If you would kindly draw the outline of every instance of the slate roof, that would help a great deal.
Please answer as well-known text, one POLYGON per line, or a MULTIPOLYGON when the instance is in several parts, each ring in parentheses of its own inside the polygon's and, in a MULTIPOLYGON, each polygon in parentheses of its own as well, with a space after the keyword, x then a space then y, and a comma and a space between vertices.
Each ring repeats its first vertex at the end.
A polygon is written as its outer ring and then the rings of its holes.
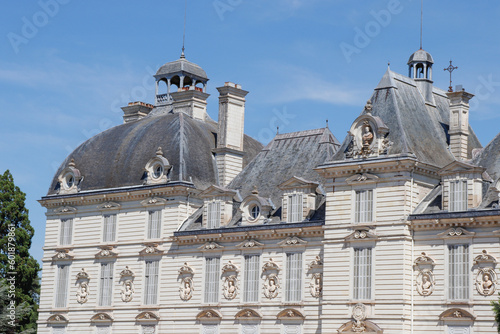
POLYGON ((159 68, 155 76, 160 76, 168 74, 170 75, 182 72, 191 74, 201 79, 208 79, 206 72, 198 65, 189 61, 184 58, 177 59, 179 60, 171 62, 165 64, 159 68))
MULTIPOLYGON (((216 166, 212 151, 215 147, 215 134, 217 130, 217 123, 210 121, 205 122, 194 119, 182 113, 171 113, 152 117, 148 117, 132 122, 119 125, 103 132, 91 138, 82 144, 71 153, 60 166, 53 179, 47 195, 53 195, 57 193, 57 178, 73 157, 77 169, 79 169, 84 178, 81 184, 81 191, 116 188, 139 185, 143 184, 144 169, 148 161, 153 158, 158 147, 161 146, 165 157, 173 167, 170 176, 171 181, 192 181, 197 188, 204 189, 213 184, 217 184, 216 166)), ((244 142, 245 153, 244 160, 244 166, 261 150, 262 144, 250 137, 245 135, 244 142)))
MULTIPOLYGON (((388 153, 392 155, 399 154, 413 155, 420 161, 439 167, 443 167, 455 160, 448 148, 449 142, 448 130, 449 126, 449 104, 446 92, 434 87, 433 94, 436 105, 432 106, 426 104, 424 99, 414 80, 394 72, 388 69, 375 89, 371 98, 373 106, 372 115, 380 117, 389 129, 388 139, 394 143, 388 153)), ((469 126, 469 157, 472 157, 472 150, 481 147, 480 143, 472 129, 469 126)), ((333 161, 344 161, 344 153, 352 138, 348 134, 337 154, 333 157, 333 161)))
POLYGON ((434 63, 433 59, 430 53, 429 53, 422 49, 419 49, 411 55, 408 61, 408 65, 409 64, 413 62, 427 62, 434 63))

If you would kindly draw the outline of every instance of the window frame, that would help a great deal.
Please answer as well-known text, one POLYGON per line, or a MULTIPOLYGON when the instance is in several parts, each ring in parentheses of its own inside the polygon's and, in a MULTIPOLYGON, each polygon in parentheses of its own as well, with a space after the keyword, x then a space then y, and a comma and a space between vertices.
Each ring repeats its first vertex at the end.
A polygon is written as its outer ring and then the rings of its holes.
POLYGON ((158 305, 159 278, 160 266, 160 261, 153 259, 146 259, 144 266, 144 290, 143 305, 158 305), (152 265, 154 262, 156 268, 153 268, 156 272, 151 273, 152 268, 148 270, 148 263, 152 265), (153 285, 150 284, 153 283, 153 285))
POLYGON ((102 242, 107 243, 116 241, 117 223, 118 217, 117 213, 105 213, 101 216, 103 217, 102 242), (110 224, 109 220, 110 217, 114 217, 111 222, 110 224), (111 233, 110 230, 109 225, 111 225, 111 233))
POLYGON ((285 284, 283 294, 283 298, 285 303, 298 303, 303 301, 304 295, 304 291, 303 286, 305 281, 304 276, 305 272, 304 267, 305 260, 304 262, 304 251, 291 250, 284 253, 285 275, 285 284), (297 282, 293 288, 292 284, 292 280, 290 276, 292 276, 290 270, 292 270, 289 261, 289 256, 300 254, 300 263, 293 270, 299 270, 299 273, 293 276, 299 276, 298 284, 297 282), (298 295, 299 299, 291 299, 292 295, 292 287, 293 289, 293 294, 298 295), (298 287, 298 290, 294 289, 298 287))
POLYGON ((375 270, 374 272, 375 264, 375 247, 371 245, 357 245, 352 247, 351 256, 352 261, 351 262, 351 277, 352 277, 350 293, 352 301, 372 301, 374 298, 375 270), (364 298, 360 298, 355 295, 359 295, 359 293, 356 293, 357 286, 356 285, 357 280, 356 273, 356 250, 360 250, 363 249, 370 249, 370 260, 365 262, 370 265, 369 290, 370 288, 368 299, 364 298))
POLYGON ((206 256, 204 263, 204 278, 205 280, 203 290, 203 302, 206 304, 218 304, 220 301, 220 285, 221 265, 220 267, 221 260, 221 256, 206 256), (209 272, 209 266, 208 259, 217 259, 213 272, 209 272), (209 298, 208 293, 212 293, 210 294, 216 297, 213 299, 209 298), (216 291, 207 292, 210 290, 214 290, 216 291))
POLYGON ((468 207, 468 179, 462 178, 455 179, 450 179, 448 182, 449 195, 448 198, 448 212, 454 212, 467 211, 468 207), (457 189, 456 185, 460 184, 462 188, 457 189))
POLYGON ((55 296, 54 301, 54 308, 67 308, 68 306, 69 285, 70 273, 70 264, 66 263, 67 264, 57 264, 56 269, 56 280, 54 296, 55 296), (61 277, 62 270, 65 270, 65 275, 64 282, 61 277))
POLYGON ((114 262, 101 262, 100 272, 99 287, 99 293, 98 306, 111 306, 113 301, 113 291, 114 269, 114 262))
POLYGON ((214 199, 215 200, 208 201, 207 204, 207 216, 206 228, 209 229, 215 229, 220 228, 221 224, 222 216, 221 218, 222 208, 222 202, 223 201, 214 199))
POLYGON ((352 201, 351 205, 352 209, 351 216, 352 222, 355 224, 365 224, 372 223, 376 221, 376 187, 368 187, 364 186, 362 187, 353 187, 352 192, 352 201), (365 220, 361 219, 361 213, 358 218, 358 203, 357 194, 361 192, 371 192, 371 219, 365 220))
MULTIPOLYGON (((454 303, 469 302, 473 298, 472 277, 472 270, 471 272, 472 264, 473 248, 471 242, 468 240, 459 239, 457 240, 451 240, 445 243, 446 247, 445 251, 446 261, 445 271, 446 279, 446 293, 445 291, 446 298, 449 302, 454 303), (468 254, 467 255, 467 266, 465 271, 467 279, 467 282, 463 284, 462 288, 466 288, 465 289, 467 295, 466 298, 452 298, 452 292, 451 292, 453 288, 458 289, 458 287, 452 287, 451 272, 450 273, 451 263, 451 259, 450 248, 457 246, 466 246, 468 254)), ((456 290, 453 294, 457 294, 456 290)))
POLYGON ((74 217, 65 217, 67 218, 62 218, 60 219, 59 230, 59 245, 62 246, 67 246, 72 245, 73 241, 74 217))
POLYGON ((303 215, 304 207, 304 192, 295 191, 285 194, 287 203, 287 216, 286 223, 293 223, 302 222, 304 219, 303 215), (292 203, 294 198, 297 198, 296 203, 292 203))
POLYGON ((260 278, 261 258, 261 254, 252 253, 248 253, 243 255, 244 270, 243 275, 243 288, 242 299, 243 303, 260 303, 260 278), (254 285, 253 288, 257 289, 251 291, 255 293, 253 300, 248 300, 249 288, 250 284, 248 280, 249 276, 249 271, 247 267, 247 258, 254 258, 257 257, 256 262, 257 262, 254 266, 255 271, 254 276, 252 281, 254 285))
POLYGON ((163 210, 161 209, 152 209, 152 208, 147 210, 147 222, 146 239, 151 240, 157 239, 161 239, 162 235, 162 214, 163 210), (154 224, 154 215, 158 215, 157 219, 156 226, 152 225, 154 224), (156 234, 153 234, 153 231, 156 231, 156 234), (153 227, 157 227, 154 230, 153 227))

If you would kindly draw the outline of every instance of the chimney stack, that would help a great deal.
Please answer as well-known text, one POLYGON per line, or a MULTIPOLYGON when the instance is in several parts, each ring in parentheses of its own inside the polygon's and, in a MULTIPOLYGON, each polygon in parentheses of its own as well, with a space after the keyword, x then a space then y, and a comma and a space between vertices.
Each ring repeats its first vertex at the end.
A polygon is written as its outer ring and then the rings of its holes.
POLYGON ((217 148, 215 150, 220 186, 227 186, 235 176, 239 174, 243 168, 244 144, 244 125, 245 103, 245 97, 249 92, 242 90, 240 85, 228 82, 222 87, 218 87, 219 94, 219 108, 217 148))
POLYGON ((466 92, 464 89, 454 92, 448 92, 447 95, 449 99, 450 116, 449 125, 450 146, 450 150, 457 160, 466 160, 468 151, 469 121, 469 101, 474 95, 466 92))
POLYGON ((136 102, 130 102, 127 106, 120 108, 122 109, 124 113, 123 118, 125 123, 138 120, 143 118, 147 116, 154 107, 152 104, 151 104, 138 101, 136 102))

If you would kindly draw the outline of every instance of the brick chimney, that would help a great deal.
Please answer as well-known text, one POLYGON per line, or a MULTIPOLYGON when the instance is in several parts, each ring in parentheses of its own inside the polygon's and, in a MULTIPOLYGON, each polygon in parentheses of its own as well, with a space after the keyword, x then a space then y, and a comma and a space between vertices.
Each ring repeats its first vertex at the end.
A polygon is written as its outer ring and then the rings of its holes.
POLYGON ((217 88, 219 92, 218 138, 217 139, 217 148, 213 151, 216 155, 216 159, 219 177, 219 186, 227 186, 234 177, 240 173, 243 167, 244 145, 244 129, 245 97, 249 92, 242 90, 240 85, 229 82, 226 82, 224 86, 217 88))
POLYGON ((455 92, 448 92, 447 95, 449 99, 450 117, 449 131, 450 141, 450 150, 457 160, 466 160, 468 151, 469 121, 469 101, 474 95, 467 92, 463 89, 455 92))
POLYGON ((135 102, 130 102, 127 106, 120 108, 122 109, 124 113, 123 118, 125 123, 138 120, 143 118, 149 114, 149 112, 155 107, 151 104, 137 101, 135 102))

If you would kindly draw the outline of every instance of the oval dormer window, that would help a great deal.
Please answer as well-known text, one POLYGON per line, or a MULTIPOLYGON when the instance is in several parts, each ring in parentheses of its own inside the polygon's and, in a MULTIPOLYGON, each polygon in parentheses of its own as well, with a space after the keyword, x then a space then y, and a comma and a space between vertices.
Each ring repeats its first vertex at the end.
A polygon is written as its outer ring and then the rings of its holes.
POLYGON ((73 187, 74 183, 74 176, 70 173, 68 173, 65 178, 66 187, 68 188, 68 189, 73 187))
POLYGON ((153 177, 155 179, 157 179, 161 177, 163 173, 164 169, 162 165, 161 164, 157 164, 154 168, 153 177))
POLYGON ((260 207, 257 205, 253 205, 250 209, 250 216, 252 220, 256 220, 260 215, 260 207))

